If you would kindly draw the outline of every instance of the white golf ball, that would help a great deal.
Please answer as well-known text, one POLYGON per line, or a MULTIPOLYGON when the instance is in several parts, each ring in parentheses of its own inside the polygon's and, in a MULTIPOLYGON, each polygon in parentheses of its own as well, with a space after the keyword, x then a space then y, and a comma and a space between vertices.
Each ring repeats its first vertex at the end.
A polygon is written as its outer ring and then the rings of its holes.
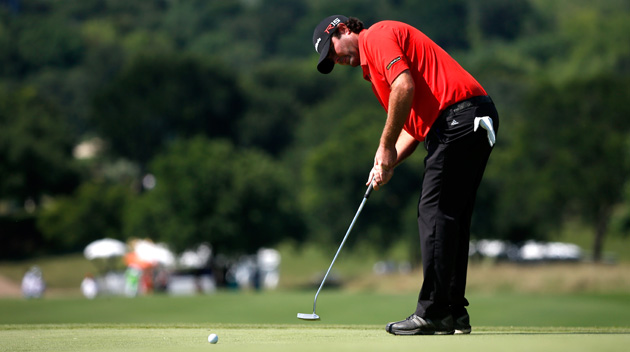
POLYGON ((208 342, 212 344, 216 344, 218 341, 218 335, 217 335, 213 333, 208 336, 208 342))

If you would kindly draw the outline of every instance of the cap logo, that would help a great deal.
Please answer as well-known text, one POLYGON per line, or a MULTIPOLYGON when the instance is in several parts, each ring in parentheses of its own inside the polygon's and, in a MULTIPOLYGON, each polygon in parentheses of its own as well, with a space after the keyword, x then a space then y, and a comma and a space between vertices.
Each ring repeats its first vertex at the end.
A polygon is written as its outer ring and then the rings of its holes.
POLYGON ((335 18, 328 26, 325 30, 326 33, 329 34, 330 34, 330 30, 335 28, 341 21, 339 18, 335 18))
POLYGON ((315 49, 318 53, 319 52, 318 48, 318 44, 319 45, 321 41, 321 37, 319 38, 318 39, 315 45, 315 49))

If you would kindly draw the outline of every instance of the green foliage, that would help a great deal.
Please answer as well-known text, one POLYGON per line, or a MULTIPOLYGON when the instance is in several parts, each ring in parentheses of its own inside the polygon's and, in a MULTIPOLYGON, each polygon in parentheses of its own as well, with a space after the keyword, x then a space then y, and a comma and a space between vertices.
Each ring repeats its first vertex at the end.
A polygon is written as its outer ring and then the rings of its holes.
MULTIPOLYGON (((0 243, 3 243, 0 247, 0 258, 7 260, 23 259, 32 256, 44 253, 43 249, 45 242, 36 227, 36 217, 31 214, 19 214, 21 215, 0 216, 0 243)), ((25 270, 20 272, 20 277, 27 271, 25 270)), ((3 275, 7 277, 7 272, 3 270, 3 275)))
MULTIPOLYGON (((346 231, 362 199, 385 117, 385 111, 372 109, 369 105, 357 107, 346 115, 334 111, 334 106, 339 106, 341 111, 346 110, 347 101, 356 101, 353 96, 356 92, 340 92, 319 110, 308 117, 314 119, 302 133, 314 133, 327 130, 327 135, 321 144, 309 150, 306 154, 302 168, 303 187, 301 200, 309 219, 309 231, 314 241, 330 245, 337 245, 346 231), (314 126, 322 123, 326 129, 314 126), (324 111, 331 109, 329 113, 324 111)), ((381 191, 375 193, 371 198, 354 230, 357 235, 348 239, 348 245, 352 247, 355 242, 369 243, 385 249, 394 244, 398 237, 408 237, 409 233, 402 230, 405 223, 415 223, 415 216, 410 218, 404 209, 411 199, 417 203, 420 187, 420 169, 417 161, 411 159, 396 169, 393 180, 381 191)), ((414 229, 412 237, 417 233, 414 229)))
POLYGON ((45 206, 38 217, 37 225, 52 249, 64 251, 82 251, 84 247, 92 241, 107 237, 124 240, 122 233, 123 209, 132 196, 131 187, 120 184, 111 184, 95 182, 81 184, 73 196, 59 197, 45 206))
POLYGON ((39 17, 34 16, 20 22, 16 29, 21 33, 16 40, 17 51, 19 58, 28 69, 38 69, 45 66, 68 67, 77 64, 80 60, 84 50, 83 43, 75 28, 70 25, 62 18, 45 16, 39 17))
MULTIPOLYGON (((628 238, 630 235, 630 181, 626 181, 622 194, 623 202, 616 207, 613 211, 611 222, 611 232, 616 235, 622 238, 628 238)), ((630 144, 630 137, 628 141, 630 144)))
POLYGON ((557 77, 568 81, 576 77, 586 77, 595 78, 603 73, 615 75, 621 74, 626 75, 630 74, 630 44, 626 39, 625 33, 630 32, 630 15, 628 11, 628 4, 625 5, 627 11, 621 11, 617 7, 607 8, 608 2, 602 2, 597 6, 587 5, 577 6, 570 12, 570 16, 562 17, 559 25, 558 36, 572 45, 566 48, 567 54, 562 61, 558 60, 555 65, 553 73, 557 77))
POLYGON ((498 0, 487 0, 483 1, 469 1, 468 5, 470 8, 471 26, 474 32, 478 37, 474 38, 475 40, 488 39, 512 40, 517 38, 531 26, 540 25, 541 21, 531 4, 529 0, 514 0, 510 1, 498 0))
POLYGON ((619 36, 627 32, 628 17, 627 6, 620 3, 562 2, 545 3, 532 1, 533 8, 539 10, 544 30, 533 31, 530 36, 508 43, 494 43, 488 52, 474 54, 484 58, 477 63, 472 60, 473 74, 478 68, 481 80, 498 103, 502 120, 498 146, 493 155, 479 197, 484 207, 479 211, 495 219, 485 232, 516 241, 532 238, 548 238, 570 219, 577 217, 591 224, 598 238, 605 233, 615 204, 623 202, 620 191, 627 180, 627 163, 630 155, 624 145, 630 132, 627 121, 627 90, 622 87, 627 75, 630 44, 619 36))
POLYGON ((342 237, 351 221, 365 191, 364 183, 366 183, 372 161, 374 150, 374 142, 378 137, 379 128, 378 119, 370 119, 369 129, 363 114, 359 110, 340 121, 339 125, 322 145, 312 150, 305 161, 303 170, 304 188, 302 199, 306 212, 310 215, 310 232, 315 240, 325 243, 335 243, 342 237))
POLYGON ((177 140, 170 145, 167 152, 159 156, 151 163, 150 170, 158 180, 155 189, 146 192, 127 208, 125 232, 127 236, 148 237, 168 242, 177 250, 183 250, 203 242, 209 242, 218 253, 252 253, 262 246, 270 246, 287 237, 298 239, 304 236, 301 214, 294 199, 287 191, 287 175, 283 167, 263 153, 253 150, 238 150, 230 143, 224 140, 210 141, 201 136, 187 140, 177 140))
MULTIPOLYGON (((248 147, 255 146, 273 154, 279 154, 285 151, 297 143, 296 136, 300 127, 306 121, 305 117, 311 109, 317 108, 320 104, 324 104, 324 99, 334 94, 334 90, 326 87, 333 87, 328 78, 314 70, 312 64, 300 62, 296 63, 283 60, 270 60, 262 64, 258 65, 251 75, 244 77, 241 86, 248 95, 246 99, 249 103, 245 116, 238 122, 238 134, 239 144, 248 147)), ((328 126, 320 126, 319 129, 326 129, 328 126)), ((311 128, 310 133, 315 133, 311 128)))
POLYGON ((116 154, 144 164, 150 160, 170 140, 201 134, 213 137, 233 137, 235 133, 235 125, 243 108, 241 94, 232 78, 220 68, 205 64, 198 60, 180 56, 171 55, 156 57, 140 57, 98 94, 95 99, 93 120, 99 131, 111 144, 111 148, 116 154))
MULTIPOLYGON (((483 84, 497 104, 502 119, 499 139, 478 194, 473 235, 517 240, 548 238, 570 218, 579 217, 599 234, 613 219, 611 232, 627 233, 628 196, 618 196, 628 184, 628 135, 625 83, 630 73, 630 3, 626 0, 594 2, 587 0, 507 0, 465 1, 387 0, 309 1, 303 0, 149 1, 101 0, 65 1, 31 0, 14 7, 12 2, 0 3, 0 211, 10 213, 30 199, 37 202, 46 194, 58 205, 94 196, 93 204, 101 204, 99 192, 109 193, 114 185, 129 185, 129 178, 102 177, 108 168, 92 164, 85 188, 74 194, 80 179, 69 151, 80 141, 97 136, 105 140, 113 166, 121 156, 137 173, 129 175, 137 185, 149 165, 169 176, 165 163, 176 163, 166 145, 201 134, 210 139, 229 139, 229 147, 212 146, 212 156, 224 148, 256 164, 271 164, 282 176, 271 173, 276 188, 269 190, 243 175, 240 164, 228 161, 213 186, 234 193, 238 203, 275 194, 291 200, 291 206, 277 206, 272 219, 289 209, 309 227, 303 231, 273 224, 273 241, 299 234, 336 246, 359 202, 385 115, 358 69, 339 68, 327 76, 315 71, 316 56, 310 43, 313 27, 325 16, 336 13, 359 17, 367 26, 384 19, 402 20, 418 27, 448 51, 483 84), (250 199, 231 182, 251 183, 250 199), (89 192, 100 183, 104 189, 89 192)), ((261 224, 254 215, 246 215, 247 224, 234 225, 238 208, 227 194, 213 200, 219 209, 211 220, 179 204, 198 195, 204 179, 190 168, 167 183, 187 185, 181 197, 159 188, 143 194, 127 208, 129 224, 113 223, 129 230, 124 235, 157 235, 154 224, 176 216, 178 225, 159 227, 164 240, 178 241, 177 231, 184 229, 188 239, 176 245, 182 247, 208 236, 207 228, 212 228, 212 236, 234 236, 261 224)), ((419 190, 423 151, 420 147, 411 160, 398 168, 391 184, 371 198, 364 217, 370 220, 359 224, 360 240, 386 247, 397 237, 415 236, 413 216, 419 190)), ((69 221, 63 216, 53 226, 58 236, 69 221)), ((227 249, 237 251, 236 244, 220 237, 227 249)), ((200 154, 195 161, 209 168, 207 160, 200 154)), ((33 216, 47 218, 51 213, 34 211, 33 216)), ((199 209, 207 206, 202 201, 194 202, 199 209)), ((103 207, 119 204, 105 201, 103 207)))
POLYGON ((567 217, 578 216, 584 221, 605 227, 610 219, 612 208, 623 199, 621 193, 629 172, 628 163, 630 157, 625 148, 630 129, 627 117, 630 112, 624 102, 630 99, 625 88, 626 80, 618 77, 603 76, 598 78, 578 80, 561 85, 541 84, 529 97, 525 105, 533 107, 515 129, 512 138, 514 142, 510 147, 511 154, 502 154, 504 165, 511 172, 502 182, 498 211, 500 221, 498 231, 507 235, 507 238, 523 240, 531 236, 544 237, 560 226, 567 217))
POLYGON ((0 161, 0 199, 11 199, 20 202, 29 199, 37 203, 43 195, 51 195, 70 192, 77 186, 79 179, 76 166, 71 158, 72 141, 68 135, 70 129, 53 105, 39 96, 35 87, 28 86, 12 91, 0 85, 0 161))

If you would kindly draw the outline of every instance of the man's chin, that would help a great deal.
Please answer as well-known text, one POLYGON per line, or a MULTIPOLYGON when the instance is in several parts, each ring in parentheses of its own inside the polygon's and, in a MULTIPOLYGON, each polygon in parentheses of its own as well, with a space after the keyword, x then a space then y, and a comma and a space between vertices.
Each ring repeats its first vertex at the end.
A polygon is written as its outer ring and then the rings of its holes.
POLYGON ((349 60, 342 62, 338 62, 335 64, 339 65, 344 66, 356 67, 360 65, 360 60, 352 58, 349 59, 349 60))

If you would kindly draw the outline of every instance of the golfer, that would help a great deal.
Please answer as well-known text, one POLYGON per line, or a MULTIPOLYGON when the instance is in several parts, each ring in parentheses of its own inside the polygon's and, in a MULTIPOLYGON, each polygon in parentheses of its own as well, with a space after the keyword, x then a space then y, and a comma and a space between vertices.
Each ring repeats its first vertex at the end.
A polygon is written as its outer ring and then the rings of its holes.
POLYGON ((371 83, 376 97, 388 114, 368 179, 377 190, 389 182, 396 166, 413 153, 419 143, 423 141, 427 153, 418 210, 418 221, 424 278, 414 313, 404 320, 387 324, 387 332, 398 335, 471 333, 470 319, 466 308, 469 304, 465 296, 471 216, 477 191, 496 137, 499 125, 498 114, 492 101, 483 87, 448 54, 418 29, 404 23, 393 21, 381 21, 366 29, 359 19, 336 15, 324 19, 314 30, 313 44, 319 55, 317 69, 324 74, 331 73, 335 64, 361 67, 364 78, 371 83))

